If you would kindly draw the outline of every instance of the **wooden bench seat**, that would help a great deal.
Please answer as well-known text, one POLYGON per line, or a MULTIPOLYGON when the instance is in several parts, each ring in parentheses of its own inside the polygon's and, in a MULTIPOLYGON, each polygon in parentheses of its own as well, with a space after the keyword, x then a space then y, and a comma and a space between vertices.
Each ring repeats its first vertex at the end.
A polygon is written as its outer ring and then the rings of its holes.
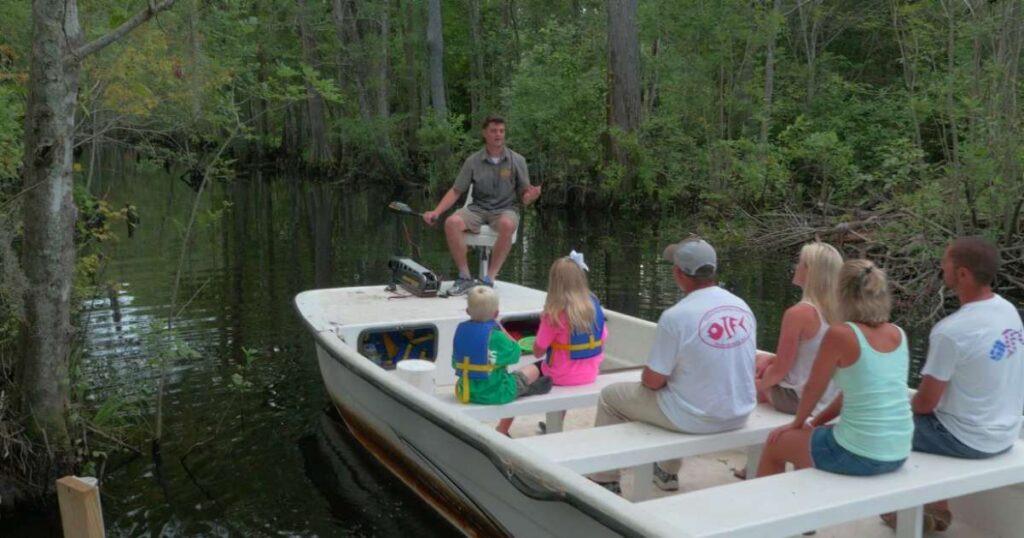
POLYGON ((755 476, 763 442, 772 430, 792 421, 793 416, 779 412, 766 404, 760 404, 751 414, 745 427, 735 430, 713 434, 688 434, 671 431, 640 422, 631 422, 607 426, 518 439, 518 442, 579 473, 588 473, 633 467, 636 474, 634 500, 645 498, 648 492, 640 487, 650 483, 651 463, 658 461, 748 447, 748 476, 755 476))
POLYGON ((792 536, 808 531, 889 512, 899 512, 899 537, 921 537, 922 505, 927 503, 989 490, 1024 481, 1024 442, 1018 441, 1011 452, 985 460, 966 460, 914 452, 903 467, 895 472, 873 477, 853 477, 809 469, 735 483, 643 502, 637 505, 655 516, 671 522, 696 537, 757 537, 792 536))
MULTIPOLYGON (((527 397, 502 405, 463 404, 457 401, 452 386, 439 388, 438 397, 454 406, 468 416, 482 421, 495 420, 502 418, 544 413, 554 414, 565 410, 592 406, 596 405, 601 390, 612 383, 623 382, 639 382, 641 373, 641 369, 633 369, 599 375, 595 383, 576 386, 556 386, 547 394, 527 397)), ((559 431, 561 428, 549 423, 549 431, 559 431)))

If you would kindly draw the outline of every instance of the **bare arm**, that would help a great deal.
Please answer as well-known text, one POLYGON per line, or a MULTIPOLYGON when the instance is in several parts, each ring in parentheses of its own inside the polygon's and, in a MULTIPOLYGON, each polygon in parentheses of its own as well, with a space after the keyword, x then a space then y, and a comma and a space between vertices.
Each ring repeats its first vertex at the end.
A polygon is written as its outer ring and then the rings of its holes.
POLYGON ((911 405, 913 413, 922 415, 933 413, 939 402, 946 388, 947 382, 938 380, 930 375, 924 375, 915 395, 912 398, 911 405))
POLYGON ((536 186, 531 185, 524 189, 521 196, 521 200, 524 206, 529 206, 538 199, 541 193, 541 186, 536 186))
POLYGON ((769 388, 780 382, 792 368, 795 363, 800 341, 806 337, 815 323, 820 323, 812 306, 804 304, 799 304, 787 309, 782 319, 778 344, 775 359, 757 382, 757 388, 759 392, 769 388))
POLYGON ((844 360, 850 361, 857 356, 858 350, 856 338, 851 329, 845 325, 839 325, 829 329, 824 338, 818 352, 809 378, 800 397, 800 403, 793 423, 803 425, 811 414, 827 388, 828 384, 839 365, 844 360))
POLYGON ((645 367, 642 373, 641 380, 642 385, 651 390, 659 390, 664 387, 667 383, 668 376, 660 374, 654 371, 649 367, 645 367))
POLYGON ((423 213, 423 219, 428 224, 433 224, 438 218, 442 214, 454 205, 463 194, 453 187, 449 189, 436 206, 434 210, 423 213))
POLYGON ((838 416, 841 411, 843 400, 843 396, 840 392, 833 400, 822 412, 815 416, 811 423, 811 427, 818 427, 826 424, 838 416))

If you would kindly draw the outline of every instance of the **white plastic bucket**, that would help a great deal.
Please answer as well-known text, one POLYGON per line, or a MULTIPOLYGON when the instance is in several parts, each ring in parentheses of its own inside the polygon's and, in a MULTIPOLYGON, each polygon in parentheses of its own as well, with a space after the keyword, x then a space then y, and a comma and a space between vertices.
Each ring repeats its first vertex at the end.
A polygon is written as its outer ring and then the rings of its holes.
POLYGON ((434 390, 434 375, 436 367, 434 363, 429 361, 417 359, 408 359, 397 362, 396 366, 396 375, 418 389, 429 394, 433 394, 434 390))

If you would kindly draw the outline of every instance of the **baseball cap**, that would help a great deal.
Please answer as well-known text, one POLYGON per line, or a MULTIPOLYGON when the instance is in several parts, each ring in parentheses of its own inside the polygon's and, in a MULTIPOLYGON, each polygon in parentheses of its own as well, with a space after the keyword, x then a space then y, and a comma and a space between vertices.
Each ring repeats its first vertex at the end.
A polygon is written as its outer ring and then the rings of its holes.
POLYGON ((688 276, 702 278, 710 278, 714 276, 717 268, 717 256, 713 247, 706 241, 698 237, 691 237, 667 246, 663 252, 663 259, 677 266, 688 276))

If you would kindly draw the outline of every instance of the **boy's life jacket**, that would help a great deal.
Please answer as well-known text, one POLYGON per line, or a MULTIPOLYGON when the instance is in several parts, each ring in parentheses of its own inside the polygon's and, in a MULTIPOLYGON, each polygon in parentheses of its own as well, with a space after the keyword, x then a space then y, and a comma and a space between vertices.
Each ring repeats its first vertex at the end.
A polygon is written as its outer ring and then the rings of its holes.
POLYGON ((603 341, 602 336, 604 332, 605 320, 602 307, 595 295, 591 294, 591 299, 594 307, 595 319, 589 331, 583 332, 571 331, 569 344, 553 342, 547 351, 547 360, 550 364, 552 350, 564 350, 569 352, 570 359, 576 360, 593 358, 603 352, 603 341))
POLYGON ((393 362, 410 359, 416 359, 433 360, 434 354, 434 334, 426 330, 409 330, 378 333, 371 342, 380 356, 386 357, 393 362))
POLYGON ((465 321, 458 325, 454 335, 452 363, 458 377, 472 379, 486 379, 495 367, 489 360, 489 342, 492 331, 499 329, 498 323, 493 320, 485 322, 465 321))

